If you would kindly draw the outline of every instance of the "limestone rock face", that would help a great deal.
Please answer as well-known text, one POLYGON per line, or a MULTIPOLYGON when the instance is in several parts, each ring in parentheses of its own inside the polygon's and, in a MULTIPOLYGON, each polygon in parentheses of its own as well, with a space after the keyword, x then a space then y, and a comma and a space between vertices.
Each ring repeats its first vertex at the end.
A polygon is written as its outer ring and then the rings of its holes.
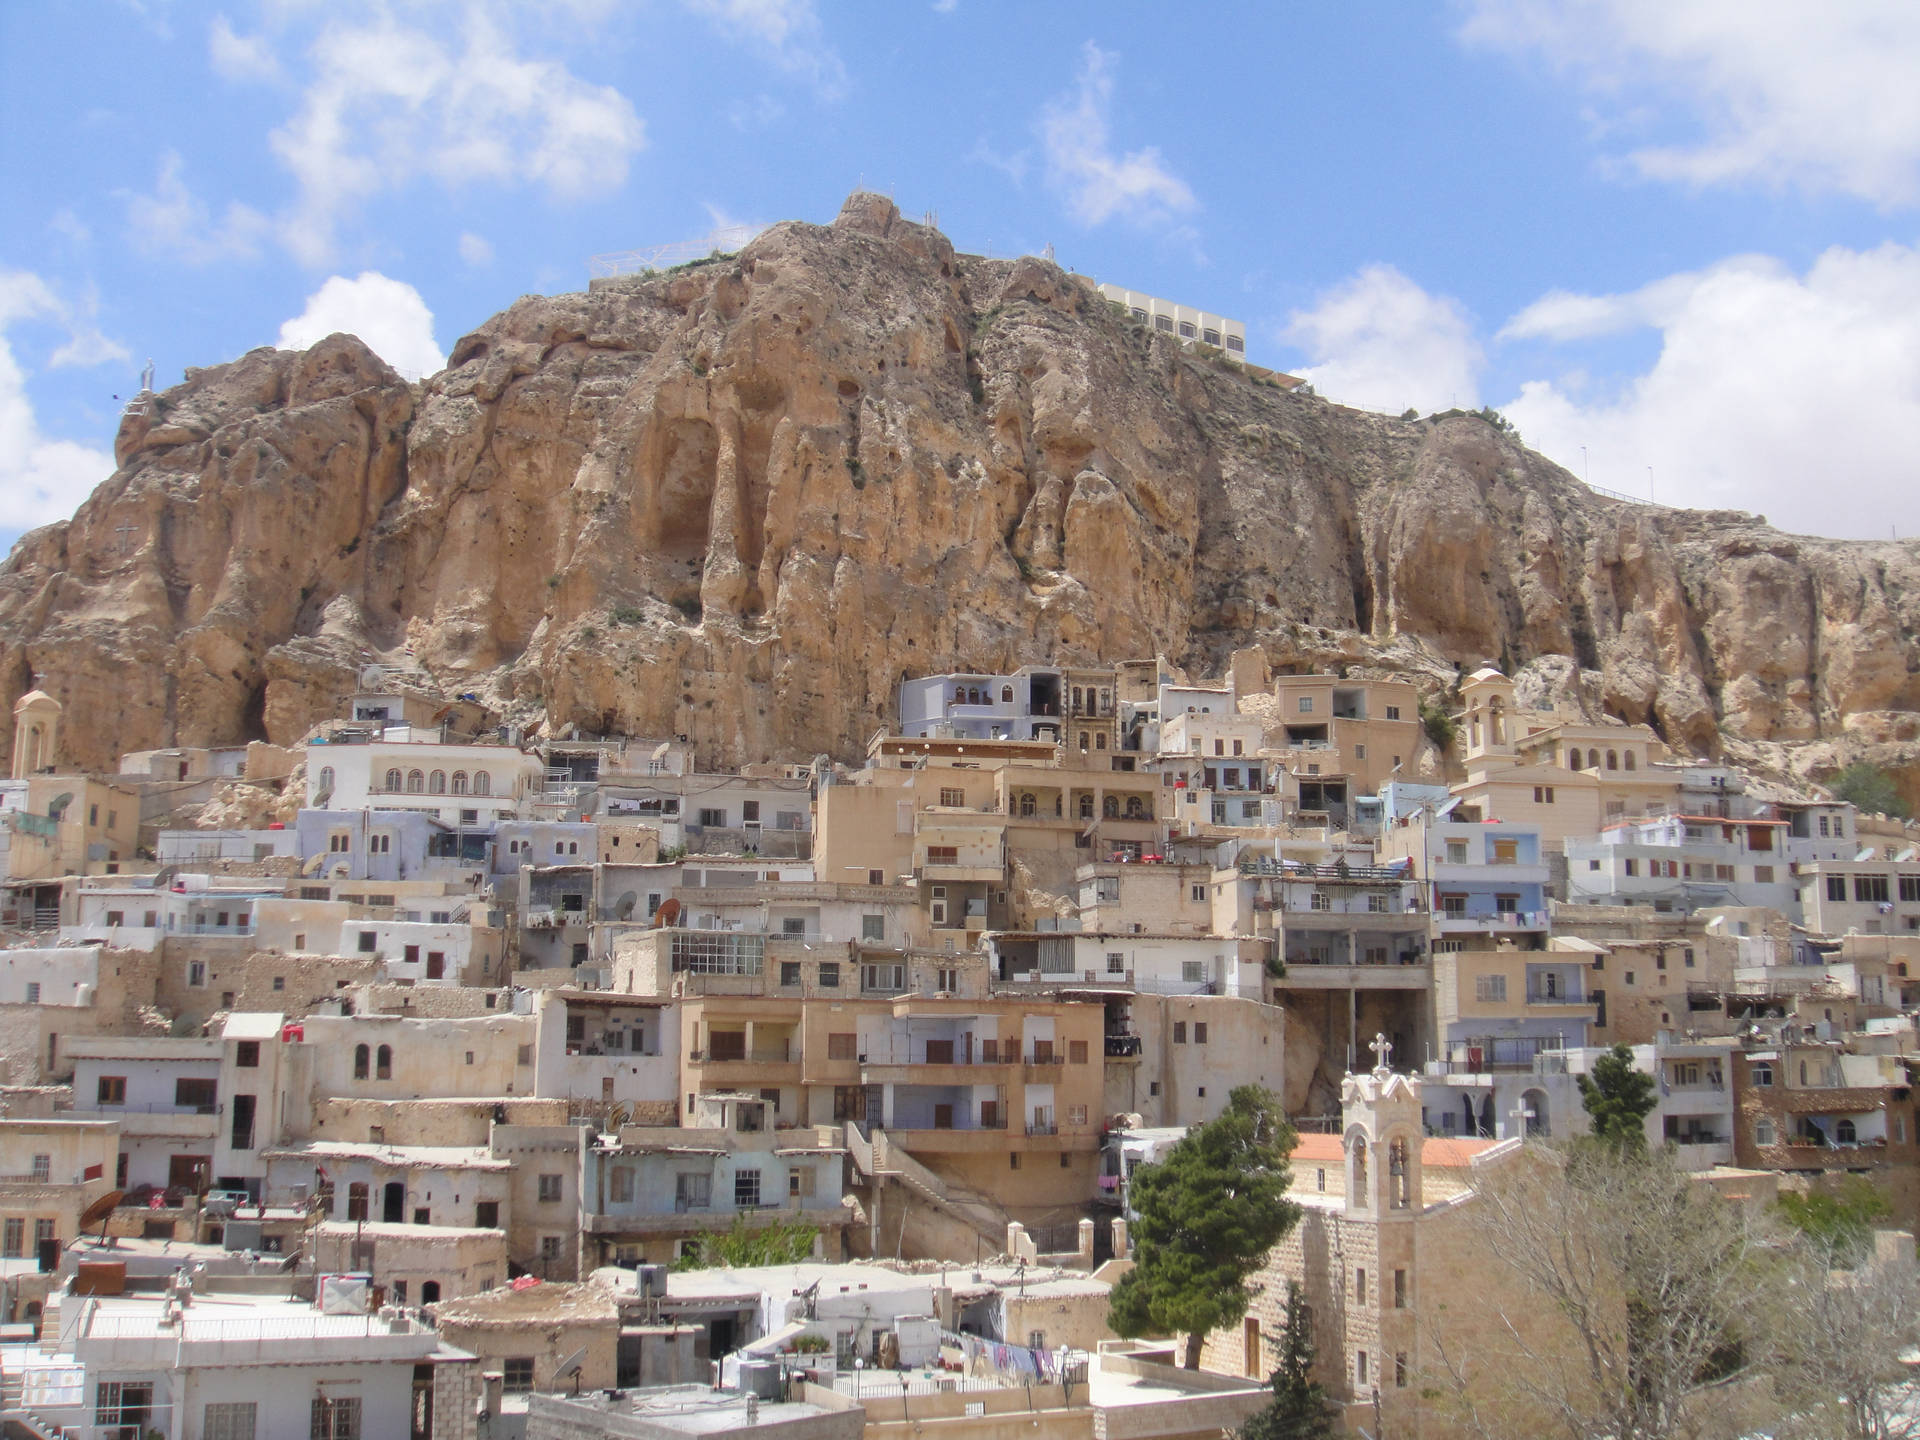
POLYGON ((70 761, 106 767, 122 749, 266 739, 288 744, 337 707, 367 661, 407 666, 449 694, 472 690, 524 723, 691 738, 710 766, 824 752, 851 758, 886 719, 904 674, 1164 654, 1193 673, 1212 673, 1249 648, 1273 664, 1345 664, 1445 688, 1460 666, 1506 663, 1541 694, 1656 726, 1681 751, 1814 744, 1836 760, 1867 749, 1904 764, 1920 687, 1920 559, 1911 543, 1850 543, 1781 535, 1747 514, 1662 510, 1605 499, 1474 415, 1401 422, 1280 390, 1145 331, 1051 263, 970 258, 875 195, 855 195, 832 226, 777 225, 735 256, 517 303, 456 344, 445 372, 411 386, 351 337, 333 336, 304 353, 259 351, 191 375, 118 435, 115 471, 69 521, 27 535, 0 569, 0 751, 14 698, 39 682, 67 706, 70 761))

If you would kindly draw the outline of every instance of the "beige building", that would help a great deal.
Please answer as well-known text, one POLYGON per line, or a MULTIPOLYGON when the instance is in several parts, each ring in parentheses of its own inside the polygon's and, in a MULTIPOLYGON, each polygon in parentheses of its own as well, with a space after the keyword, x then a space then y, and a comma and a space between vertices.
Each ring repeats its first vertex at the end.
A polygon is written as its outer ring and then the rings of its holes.
POLYGON ((110 1120, 0 1119, 0 1259, 32 1259, 43 1242, 65 1245, 80 1233, 80 1217, 87 1207, 114 1188, 119 1136, 119 1123, 110 1120))
POLYGON ((507 1274, 507 1238, 502 1230, 372 1222, 326 1221, 308 1228, 303 1239, 319 1272, 370 1273, 390 1304, 423 1305, 482 1293, 502 1282, 507 1274))
POLYGON ((1274 683, 1277 733, 1269 738, 1282 764, 1308 785, 1317 777, 1347 776, 1353 795, 1374 794, 1397 771, 1410 775, 1424 740, 1416 686, 1406 681, 1345 679, 1325 674, 1279 676, 1274 683))

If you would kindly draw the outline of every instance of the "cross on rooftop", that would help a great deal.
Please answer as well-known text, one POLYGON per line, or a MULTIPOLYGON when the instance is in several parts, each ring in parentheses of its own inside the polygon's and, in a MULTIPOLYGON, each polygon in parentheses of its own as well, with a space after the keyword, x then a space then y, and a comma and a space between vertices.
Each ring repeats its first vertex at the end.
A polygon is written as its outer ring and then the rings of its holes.
POLYGON ((1385 1071, 1390 1069, 1390 1056, 1393 1045, 1382 1032, 1376 1032, 1374 1039, 1368 1044, 1368 1048, 1374 1053, 1376 1061, 1376 1070, 1385 1071))

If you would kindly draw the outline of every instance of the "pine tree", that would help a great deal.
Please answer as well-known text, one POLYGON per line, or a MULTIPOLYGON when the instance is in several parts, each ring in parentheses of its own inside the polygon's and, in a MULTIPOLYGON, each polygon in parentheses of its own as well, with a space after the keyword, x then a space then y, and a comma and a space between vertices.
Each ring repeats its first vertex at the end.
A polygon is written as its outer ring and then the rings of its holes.
POLYGON ((1577 1076, 1582 1102, 1590 1118, 1594 1139, 1616 1153, 1631 1156, 1646 1154, 1644 1119, 1658 1104, 1653 1077, 1634 1068, 1632 1052, 1625 1044, 1617 1044, 1594 1062, 1591 1076, 1577 1076))
POLYGON ((1299 1283, 1289 1280, 1285 1327, 1279 1363, 1269 1380, 1274 1399, 1237 1431, 1237 1440, 1322 1440, 1335 1434, 1333 1410, 1318 1382, 1311 1378, 1315 1356, 1308 1310, 1299 1283))
POLYGON ((1119 1335, 1187 1333, 1185 1367, 1197 1370, 1205 1333, 1240 1320, 1250 1299, 1247 1283, 1270 1249, 1298 1223, 1300 1208, 1285 1196, 1292 1176, 1286 1160, 1297 1141, 1274 1096, 1258 1086, 1241 1086, 1231 1093, 1226 1111, 1214 1120, 1193 1128, 1159 1163, 1136 1170, 1131 1187, 1134 1212, 1135 1266, 1112 1291, 1109 1322, 1119 1335))

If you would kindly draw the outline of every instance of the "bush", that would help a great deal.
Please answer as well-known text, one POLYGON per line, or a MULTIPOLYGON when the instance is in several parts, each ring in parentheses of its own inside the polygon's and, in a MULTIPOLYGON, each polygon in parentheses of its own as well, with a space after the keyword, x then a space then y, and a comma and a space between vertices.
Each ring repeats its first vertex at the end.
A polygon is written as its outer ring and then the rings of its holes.
POLYGON ((637 607, 622 605, 613 607, 611 617, 614 623, 626 625, 637 625, 643 623, 645 616, 644 611, 637 607))
POLYGON ((1439 702, 1422 700, 1419 705, 1419 712, 1422 725, 1429 740, 1444 753, 1450 752, 1458 737, 1458 723, 1439 702))
POLYGON ((1900 819, 1909 818, 1910 808, 1901 796, 1892 778, 1884 771, 1861 760, 1850 765, 1827 785, 1834 798, 1850 803, 1863 812, 1883 814, 1900 819))

